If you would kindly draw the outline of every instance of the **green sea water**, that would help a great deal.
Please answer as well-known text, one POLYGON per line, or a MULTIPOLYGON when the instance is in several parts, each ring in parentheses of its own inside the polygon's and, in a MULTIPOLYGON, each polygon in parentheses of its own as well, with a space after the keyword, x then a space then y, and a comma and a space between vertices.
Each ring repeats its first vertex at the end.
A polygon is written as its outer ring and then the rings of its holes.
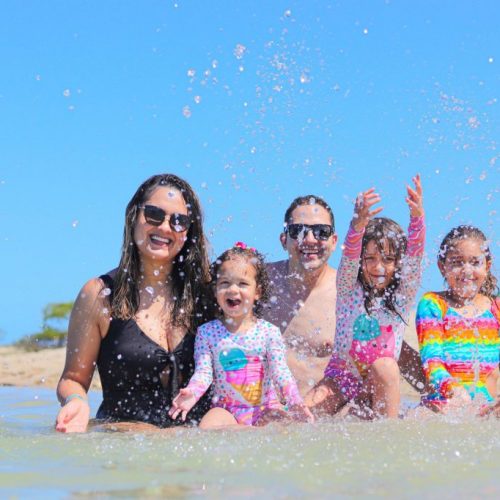
MULTIPOLYGON (((0 498, 216 498, 305 498, 387 497, 408 498, 500 498, 500 492, 500 421, 469 418, 385 421, 376 422, 332 421, 312 425, 296 424, 285 427, 274 424, 264 428, 238 432, 219 431, 203 432, 196 429, 186 429, 172 433, 95 431, 79 435, 63 435, 53 432, 53 421, 58 408, 53 391, 45 389, 26 389, 0 387, 0 498)), ((95 412, 99 397, 93 393, 91 400, 95 412)))

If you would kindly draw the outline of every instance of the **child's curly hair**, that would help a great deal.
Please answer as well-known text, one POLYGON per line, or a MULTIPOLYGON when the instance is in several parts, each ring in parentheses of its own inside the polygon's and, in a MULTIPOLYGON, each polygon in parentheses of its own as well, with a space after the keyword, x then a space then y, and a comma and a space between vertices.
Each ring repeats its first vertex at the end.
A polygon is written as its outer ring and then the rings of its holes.
MULTIPOLYGON (((400 285, 401 279, 401 265, 407 246, 407 237, 401 226, 391 219, 382 217, 378 217, 368 221, 362 241, 361 261, 363 260, 367 245, 370 241, 374 241, 380 253, 384 253, 387 246, 390 252, 394 257, 396 262, 395 269, 391 280, 384 291, 384 302, 386 307, 392 312, 397 315, 404 321, 395 304, 395 293, 400 285)), ((367 314, 370 314, 377 291, 370 284, 364 275, 362 265, 359 265, 358 280, 364 291, 365 298, 364 304, 367 314)))
MULTIPOLYGON (((485 258, 488 263, 492 263, 492 257, 486 236, 479 228, 471 225, 460 225, 450 230, 441 243, 438 255, 438 262, 444 264, 449 251, 455 249, 458 242, 468 239, 472 239, 481 243, 485 258)), ((486 278, 479 291, 490 299, 494 299, 499 294, 499 290, 496 277, 492 273, 490 265, 486 278)))
POLYGON ((255 268, 256 273, 255 280, 260 293, 260 298, 254 302, 253 312, 256 317, 260 318, 265 304, 269 301, 271 293, 271 287, 269 277, 266 268, 264 256, 254 248, 247 247, 244 243, 238 242, 231 248, 222 253, 210 266, 210 271, 212 279, 212 283, 215 288, 220 268, 224 262, 237 258, 243 258, 255 268))

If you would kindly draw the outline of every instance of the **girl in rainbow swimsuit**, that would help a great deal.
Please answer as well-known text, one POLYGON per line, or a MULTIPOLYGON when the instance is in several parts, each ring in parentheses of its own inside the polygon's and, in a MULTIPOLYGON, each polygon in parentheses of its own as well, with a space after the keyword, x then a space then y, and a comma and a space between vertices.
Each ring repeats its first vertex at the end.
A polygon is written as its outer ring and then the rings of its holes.
POLYGON ((238 424, 243 425, 256 425, 263 414, 283 413, 283 407, 273 388, 279 389, 281 398, 286 403, 290 417, 301 420, 314 421, 313 416, 303 403, 296 384, 285 361, 285 349, 279 328, 257 317, 269 296, 269 282, 262 254, 240 242, 216 259, 212 267, 212 278, 215 283, 216 300, 221 312, 221 318, 204 324, 198 328, 195 343, 195 371, 187 387, 180 390, 179 394, 173 401, 169 414, 174 419, 180 415, 184 421, 187 414, 213 382, 213 406, 200 422, 200 428, 211 428, 238 424))
POLYGON ((436 411, 447 412, 450 408, 470 405, 473 401, 481 403, 492 403, 496 396, 500 342, 499 338, 500 318, 497 281, 491 271, 492 258, 485 235, 476 227, 464 225, 452 229, 446 236, 441 244, 438 259, 438 266, 449 287, 446 291, 426 293, 419 303, 416 318, 421 357, 425 374, 433 392, 423 400, 424 405, 436 411))

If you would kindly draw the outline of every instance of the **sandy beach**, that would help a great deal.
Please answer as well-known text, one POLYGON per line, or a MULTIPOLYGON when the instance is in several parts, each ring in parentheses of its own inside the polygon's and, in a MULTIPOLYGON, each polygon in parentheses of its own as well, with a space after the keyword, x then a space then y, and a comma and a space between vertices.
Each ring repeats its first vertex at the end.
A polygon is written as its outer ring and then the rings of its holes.
MULTIPOLYGON (((29 352, 15 346, 0 346, 0 386, 41 386, 49 388, 55 388, 59 380, 65 361, 65 348, 50 349, 46 349, 36 352, 29 352)), ((99 378, 96 372, 90 388, 95 389, 101 389, 99 378)))

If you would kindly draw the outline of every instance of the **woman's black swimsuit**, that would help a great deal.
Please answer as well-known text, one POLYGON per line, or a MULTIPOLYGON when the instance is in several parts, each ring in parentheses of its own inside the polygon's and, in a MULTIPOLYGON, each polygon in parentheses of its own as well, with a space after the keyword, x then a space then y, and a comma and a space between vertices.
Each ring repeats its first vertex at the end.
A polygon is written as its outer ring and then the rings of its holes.
MULTIPOLYGON (((133 319, 125 320, 112 318, 107 335, 102 340, 97 362, 103 393, 103 401, 98 410, 96 418, 111 421, 136 421, 149 423, 163 428, 181 424, 180 419, 174 422, 167 414, 173 400, 180 388, 186 386, 194 370, 194 335, 187 333, 177 347, 170 353, 146 335, 133 319)), ((209 408, 208 392, 188 415, 188 420, 197 422, 209 408)), ((106 287, 110 289, 112 298, 115 270, 100 276, 106 287)))

